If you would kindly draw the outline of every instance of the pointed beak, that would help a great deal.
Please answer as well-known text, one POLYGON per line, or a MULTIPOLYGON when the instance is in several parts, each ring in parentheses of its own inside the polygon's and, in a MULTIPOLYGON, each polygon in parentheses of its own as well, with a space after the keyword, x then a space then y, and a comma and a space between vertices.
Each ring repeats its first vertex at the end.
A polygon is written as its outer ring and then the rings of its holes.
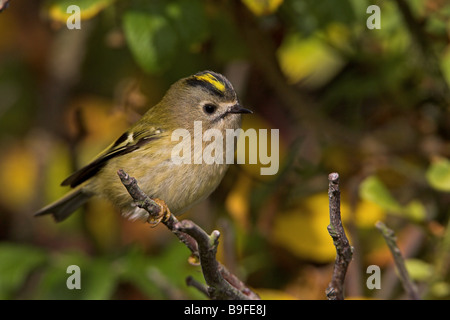
POLYGON ((229 108, 227 113, 242 114, 250 114, 254 113, 250 110, 243 107, 238 103, 229 108))

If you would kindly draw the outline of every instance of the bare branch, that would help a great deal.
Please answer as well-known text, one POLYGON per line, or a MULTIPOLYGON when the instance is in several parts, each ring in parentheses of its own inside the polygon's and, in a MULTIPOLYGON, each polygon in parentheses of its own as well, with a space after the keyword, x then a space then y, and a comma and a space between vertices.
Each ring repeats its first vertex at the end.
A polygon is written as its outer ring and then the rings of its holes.
POLYGON ((122 170, 118 170, 118 174, 123 184, 135 202, 137 206, 144 209, 150 214, 151 218, 161 222, 185 244, 191 252, 193 256, 199 259, 202 270, 207 286, 206 289, 201 285, 192 279, 187 278, 187 284, 195 287, 212 299, 224 299, 245 300, 250 299, 255 300, 259 299, 258 295, 253 292, 240 281, 237 277, 232 274, 221 264, 216 259, 218 240, 221 234, 216 230, 209 235, 195 223, 189 220, 184 220, 180 221, 173 215, 169 211, 165 212, 161 203, 150 198, 140 189, 135 178, 131 177, 122 170))
POLYGON ((329 174, 329 189, 328 193, 329 197, 329 202, 330 224, 328 227, 328 231, 333 240, 333 243, 336 248, 336 253, 337 253, 334 267, 332 279, 326 291, 327 298, 330 300, 344 300, 344 281, 348 266, 352 259, 353 249, 350 245, 344 230, 341 219, 340 206, 339 176, 336 172, 329 174))
POLYGON ((188 276, 186 279, 186 284, 195 288, 199 291, 206 295, 205 296, 209 297, 208 289, 207 286, 204 285, 193 278, 194 277, 188 276))
POLYGON ((378 221, 376 224, 376 228, 380 231, 384 238, 392 254, 394 261, 396 267, 402 284, 405 290, 409 296, 412 300, 419 300, 420 298, 418 294, 417 289, 411 280, 405 266, 404 260, 398 247, 396 241, 396 237, 394 232, 390 229, 382 222, 378 221))

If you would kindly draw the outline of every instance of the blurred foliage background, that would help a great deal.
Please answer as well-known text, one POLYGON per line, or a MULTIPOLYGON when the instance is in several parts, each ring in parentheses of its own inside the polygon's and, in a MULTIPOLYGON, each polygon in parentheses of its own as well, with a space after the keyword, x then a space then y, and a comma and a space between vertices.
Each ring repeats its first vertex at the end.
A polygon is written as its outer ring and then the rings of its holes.
POLYGON ((65 0, 37 1, 12 0, 0 18, 0 299, 204 299, 201 294, 184 283, 188 274, 202 282, 200 267, 188 264, 189 251, 163 226, 154 227, 126 220, 110 205, 95 198, 65 222, 57 224, 49 217, 33 218, 33 212, 67 192, 58 184, 105 147, 160 98, 171 83, 180 78, 207 69, 225 74, 236 88, 243 104, 255 113, 244 118, 243 128, 280 129, 280 170, 276 176, 260 176, 259 171, 263 164, 232 166, 218 189, 205 201, 180 218, 190 218, 209 232, 218 228, 222 233, 218 256, 225 265, 265 299, 325 299, 324 291, 330 279, 336 251, 327 232, 328 218, 327 176, 331 171, 340 173, 343 221, 355 251, 347 276, 346 297, 356 298, 406 299, 393 266, 392 258, 380 233, 373 227, 379 219, 395 231, 410 274, 425 299, 445 299, 450 297, 450 93, 450 4, 445 0, 320 0, 152 0, 65 0), (81 290, 67 290, 67 269, 71 264, 81 267, 81 290), (366 285, 368 265, 381 267, 381 290, 369 290, 366 285), (81 9, 81 30, 67 28, 67 7, 76 3, 81 9), (380 6, 381 29, 370 29, 366 26, 368 5, 380 6))

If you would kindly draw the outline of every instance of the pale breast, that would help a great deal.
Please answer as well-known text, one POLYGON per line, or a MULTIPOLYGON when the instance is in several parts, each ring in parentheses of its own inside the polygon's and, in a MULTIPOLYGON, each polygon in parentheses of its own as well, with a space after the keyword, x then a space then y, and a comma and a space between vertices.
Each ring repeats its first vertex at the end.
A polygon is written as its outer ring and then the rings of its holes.
POLYGON ((99 173, 97 178, 92 180, 88 185, 88 189, 99 195, 109 199, 123 210, 131 210, 133 200, 121 182, 117 174, 118 169, 122 169, 131 176, 137 179, 139 187, 148 195, 153 198, 158 198, 165 201, 172 213, 176 214, 180 214, 195 204, 209 196, 216 188, 222 179, 228 167, 226 164, 175 164, 169 159, 160 162, 161 155, 150 155, 138 152, 134 152, 131 154, 122 156, 112 160, 99 173), (134 163, 132 167, 126 165, 130 163, 134 163))

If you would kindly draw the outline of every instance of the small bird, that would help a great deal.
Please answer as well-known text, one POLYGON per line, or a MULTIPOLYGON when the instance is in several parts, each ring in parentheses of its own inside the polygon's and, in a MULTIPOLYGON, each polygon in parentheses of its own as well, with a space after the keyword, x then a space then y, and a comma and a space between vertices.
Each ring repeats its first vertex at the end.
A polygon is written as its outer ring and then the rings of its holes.
POLYGON ((175 130, 182 129, 189 133, 188 138, 182 141, 189 150, 188 154, 191 159, 198 158, 208 140, 201 136, 202 148, 196 148, 193 141, 209 129, 214 129, 225 135, 227 129, 239 129, 241 124, 241 114, 253 112, 241 106, 233 86, 223 75, 210 71, 204 71, 179 80, 172 85, 158 104, 151 108, 133 125, 90 163, 75 172, 62 182, 63 186, 69 185, 74 189, 60 199, 36 212, 36 216, 52 214, 56 221, 63 221, 94 195, 108 199, 120 209, 123 215, 132 220, 140 219, 145 220, 149 219, 149 215, 145 210, 138 208, 117 175, 117 171, 121 169, 136 179, 141 189, 151 198, 163 200, 172 214, 179 215, 211 194, 221 182, 229 165, 225 161, 209 164, 203 162, 177 163, 172 160, 173 148, 180 144, 180 140, 173 139, 172 135, 175 130), (201 132, 194 131, 201 122, 201 132))

